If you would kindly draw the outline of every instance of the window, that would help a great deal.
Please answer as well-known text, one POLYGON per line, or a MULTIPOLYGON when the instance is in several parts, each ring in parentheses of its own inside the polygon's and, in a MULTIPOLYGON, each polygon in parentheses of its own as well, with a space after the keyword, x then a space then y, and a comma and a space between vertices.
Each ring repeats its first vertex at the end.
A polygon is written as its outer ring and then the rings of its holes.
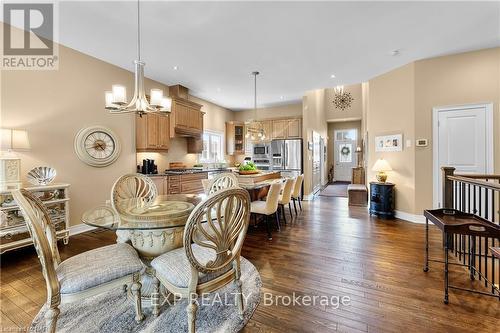
POLYGON ((200 156, 199 161, 203 163, 213 163, 220 162, 224 160, 223 149, 223 134, 221 133, 209 131, 205 131, 203 135, 203 150, 200 156))
POLYGON ((357 130, 355 129, 350 129, 346 130, 339 130, 335 131, 335 141, 355 140, 357 140, 357 130))

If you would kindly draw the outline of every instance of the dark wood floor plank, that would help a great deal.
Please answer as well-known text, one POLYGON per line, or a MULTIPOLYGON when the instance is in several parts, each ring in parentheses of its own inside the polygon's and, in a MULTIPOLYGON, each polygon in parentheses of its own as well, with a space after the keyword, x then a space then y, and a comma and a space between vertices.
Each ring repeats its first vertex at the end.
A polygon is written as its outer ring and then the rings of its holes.
MULTIPOLYGON (((273 232, 273 240, 268 242, 264 226, 250 227, 242 252, 259 270, 263 283, 262 292, 278 296, 302 295, 333 297, 350 296, 350 303, 346 306, 292 306, 278 305, 266 306, 263 300, 243 332, 399 332, 477 332, 500 333, 500 302, 494 299, 462 292, 451 291, 449 305, 444 305, 442 286, 443 273, 441 264, 432 264, 429 273, 422 272, 423 258, 424 226, 397 220, 388 221, 370 217, 364 208, 348 208, 345 198, 321 197, 314 202, 304 202, 304 211, 292 219, 287 215, 289 223, 279 232, 273 232)), ((2 255, 0 292, 2 327, 26 327, 45 300, 45 284, 34 249, 28 248, 2 255)), ((69 246, 60 245, 62 259, 64 259, 90 249, 114 243, 117 236, 112 232, 99 230, 71 237, 69 246)), ((482 288, 478 281, 470 282, 463 268, 451 266, 450 277, 455 285, 482 288)), ((431 226, 430 231, 431 253, 433 257, 442 258, 441 235, 437 229, 431 226)))

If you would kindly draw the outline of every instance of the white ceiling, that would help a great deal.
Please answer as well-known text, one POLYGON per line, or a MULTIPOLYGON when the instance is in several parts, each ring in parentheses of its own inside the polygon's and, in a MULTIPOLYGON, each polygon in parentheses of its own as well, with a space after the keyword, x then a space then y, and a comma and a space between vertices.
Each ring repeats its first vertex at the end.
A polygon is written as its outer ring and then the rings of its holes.
MULTIPOLYGON (((414 60, 500 45, 500 2, 419 2, 229 2, 148 2, 141 3, 142 31, 142 57, 146 64, 146 76, 169 85, 180 83, 190 88, 192 94, 231 109, 244 109, 253 107, 253 83, 251 73, 254 69, 262 72, 258 79, 259 107, 299 101, 307 90, 361 82, 414 60), (400 56, 391 56, 391 50, 400 49, 400 56)), ((129 70, 133 70, 133 61, 136 57, 136 2, 110 2, 82 1, 78 2, 61 2, 59 6, 59 41, 65 45, 129 70)))

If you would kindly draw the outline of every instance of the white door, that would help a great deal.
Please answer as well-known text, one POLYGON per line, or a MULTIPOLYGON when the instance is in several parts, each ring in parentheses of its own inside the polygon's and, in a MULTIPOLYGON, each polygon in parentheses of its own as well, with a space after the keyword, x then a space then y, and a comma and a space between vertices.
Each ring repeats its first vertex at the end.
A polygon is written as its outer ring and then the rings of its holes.
POLYGON ((445 166, 456 167, 455 173, 464 174, 486 174, 492 172, 492 161, 493 155, 492 148, 493 144, 492 131, 492 118, 491 105, 473 105, 469 106, 434 109, 434 133, 435 137, 434 148, 434 196, 434 205, 441 208, 442 186, 441 166, 445 166))
POLYGON ((357 162, 355 153, 356 145, 356 138, 357 134, 355 129, 349 130, 343 130, 335 131, 334 152, 334 181, 351 181, 352 173, 352 168, 356 166, 357 162))

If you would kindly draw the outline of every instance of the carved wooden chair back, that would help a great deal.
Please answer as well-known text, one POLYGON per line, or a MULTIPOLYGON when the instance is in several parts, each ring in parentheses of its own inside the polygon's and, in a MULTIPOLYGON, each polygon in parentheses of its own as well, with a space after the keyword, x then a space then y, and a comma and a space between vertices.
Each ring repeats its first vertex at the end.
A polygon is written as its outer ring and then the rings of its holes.
POLYGON ((147 176, 139 174, 126 174, 117 179, 112 188, 111 193, 111 200, 113 208, 119 210, 119 205, 116 205, 122 200, 133 199, 137 199, 139 203, 147 204, 155 200, 157 196, 157 189, 153 181, 147 176))
POLYGON ((235 187, 223 189, 211 195, 204 201, 199 204, 191 213, 186 224, 184 234, 184 246, 187 257, 191 265, 197 272, 208 273, 216 272, 224 269, 235 260, 239 260, 240 251, 244 241, 249 223, 250 213, 250 197, 248 191, 235 187), (213 253, 213 259, 207 262, 198 259, 192 249, 193 243, 213 253))
POLYGON ((237 187, 239 182, 237 178, 234 174, 230 173, 223 173, 215 176, 212 180, 209 186, 207 193, 209 195, 224 189, 232 187, 237 187))
POLYGON ((56 272, 56 268, 61 263, 59 252, 57 246, 57 241, 56 234, 47 211, 40 199, 34 196, 31 192, 21 189, 12 192, 12 196, 18 205, 23 216, 28 230, 30 234, 40 261, 47 288, 47 302, 49 306, 54 305, 58 305, 60 302, 59 284, 56 272))
POLYGON ((301 189, 304 177, 304 175, 302 174, 298 176, 296 180, 292 194, 293 199, 294 198, 298 198, 300 197, 301 189))
POLYGON ((291 200, 292 191, 294 186, 296 182, 296 179, 294 178, 290 178, 285 181, 285 185, 284 185, 281 199, 281 203, 284 204, 288 204, 291 200))

